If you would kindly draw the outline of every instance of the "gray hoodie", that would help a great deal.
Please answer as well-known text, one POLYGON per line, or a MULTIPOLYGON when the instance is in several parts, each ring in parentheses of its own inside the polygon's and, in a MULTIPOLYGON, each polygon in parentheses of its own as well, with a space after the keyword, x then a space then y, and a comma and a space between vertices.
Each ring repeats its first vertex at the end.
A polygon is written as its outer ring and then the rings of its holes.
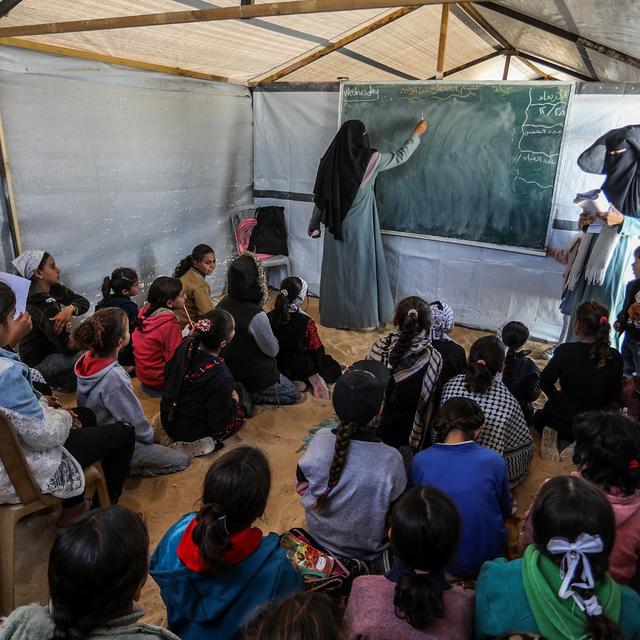
POLYGON ((127 373, 118 362, 114 361, 100 369, 96 370, 100 363, 87 352, 79 359, 75 366, 75 372, 78 378, 77 387, 77 398, 78 406, 87 408, 95 413, 98 425, 111 424, 124 419, 135 427, 136 441, 149 444, 154 442, 154 432, 142 409, 141 405, 134 392, 131 381, 127 373))
MULTIPOLYGON (((54 624, 50 617, 49 610, 37 604, 31 604, 16 609, 5 621, 0 627, 0 640, 54 640, 54 624)), ((136 623, 143 614, 142 610, 135 610, 130 614, 113 620, 101 627, 93 630, 86 636, 87 640, 95 639, 107 640, 112 638, 116 640, 150 640, 154 638, 162 640, 180 640, 177 636, 165 629, 148 624, 136 623)))

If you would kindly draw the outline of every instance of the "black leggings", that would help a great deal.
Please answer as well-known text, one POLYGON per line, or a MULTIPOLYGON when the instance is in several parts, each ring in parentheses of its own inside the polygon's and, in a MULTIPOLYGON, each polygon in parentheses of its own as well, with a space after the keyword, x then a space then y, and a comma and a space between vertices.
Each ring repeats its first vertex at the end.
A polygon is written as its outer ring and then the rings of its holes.
MULTIPOLYGON (((135 444, 135 433, 132 427, 118 423, 98 426, 95 425, 95 416, 90 412, 86 413, 81 409, 75 410, 84 428, 71 430, 64 446, 84 469, 100 460, 104 472, 109 495, 113 504, 117 503, 122 492, 124 482, 129 474, 129 467, 135 444)), ((63 508, 69 508, 83 501, 84 493, 62 501, 63 508)))

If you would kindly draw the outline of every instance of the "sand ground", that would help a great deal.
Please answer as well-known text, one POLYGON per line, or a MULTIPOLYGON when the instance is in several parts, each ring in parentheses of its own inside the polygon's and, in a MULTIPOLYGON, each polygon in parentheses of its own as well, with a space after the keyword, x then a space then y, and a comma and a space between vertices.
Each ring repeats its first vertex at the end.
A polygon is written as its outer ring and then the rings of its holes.
MULTIPOLYGON (((242 444, 257 446, 267 453, 272 469, 272 489, 264 518, 257 524, 265 531, 281 532, 291 527, 303 525, 304 515, 294 488, 295 468, 303 438, 311 427, 333 414, 331 401, 320 401, 306 393, 299 405, 287 407, 257 407, 255 416, 248 421, 241 431, 226 442, 226 450, 242 444)), ((175 475, 152 478, 129 478, 120 504, 144 512, 153 550, 167 528, 183 514, 196 508, 204 475, 218 453, 193 460, 189 469, 175 475)), ((49 551, 54 539, 53 524, 57 514, 37 514, 22 521, 16 533, 16 600, 18 605, 33 601, 48 602, 46 569, 49 551)), ((363 357, 372 343, 382 332, 328 329, 317 325, 327 352, 344 364, 349 364, 363 357)), ((523 515, 544 479, 571 470, 571 464, 543 461, 537 454, 525 481, 514 491, 518 517, 523 515)), ((164 607, 154 581, 150 578, 144 587, 140 604, 145 609, 145 622, 163 625, 166 620, 164 607)), ((455 326, 452 336, 468 350, 473 342, 485 332, 455 326)), ((150 419, 159 409, 159 400, 148 397, 134 379, 134 387, 140 398, 146 414, 150 419)), ((548 345, 531 341, 528 346, 537 359, 548 345)), ((306 311, 318 321, 318 301, 311 298, 306 311)), ((68 406, 73 406, 74 396, 63 398, 68 406)))

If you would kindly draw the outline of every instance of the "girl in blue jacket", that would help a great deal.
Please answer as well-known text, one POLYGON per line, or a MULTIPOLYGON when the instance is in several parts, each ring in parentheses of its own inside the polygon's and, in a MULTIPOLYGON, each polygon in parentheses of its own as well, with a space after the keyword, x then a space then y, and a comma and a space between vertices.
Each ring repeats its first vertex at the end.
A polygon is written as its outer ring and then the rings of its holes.
POLYGON ((279 543, 279 536, 273 532, 264 536, 260 529, 251 525, 264 513, 270 489, 270 469, 265 455, 256 448, 244 446, 234 449, 215 461, 205 477, 201 511, 185 515, 167 531, 152 556, 150 573, 158 584, 167 612, 168 628, 184 640, 233 640, 239 637, 243 627, 257 607, 303 589, 302 579, 286 557, 279 543))

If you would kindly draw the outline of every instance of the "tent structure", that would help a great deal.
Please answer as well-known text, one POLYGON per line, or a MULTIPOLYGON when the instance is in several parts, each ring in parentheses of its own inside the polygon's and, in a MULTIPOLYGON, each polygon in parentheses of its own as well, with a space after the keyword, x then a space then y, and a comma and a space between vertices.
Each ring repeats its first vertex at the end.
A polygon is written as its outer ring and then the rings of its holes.
MULTIPOLYGON (((216 248, 219 266, 211 285, 218 291, 223 287, 225 267, 235 248, 228 219, 232 206, 247 202, 285 206, 292 270, 309 281, 311 293, 318 291, 322 244, 307 237, 306 227, 312 207, 312 190, 317 162, 335 131, 339 115, 338 80, 400 82, 436 79, 486 82, 556 80, 573 83, 574 101, 567 120, 553 206, 551 245, 566 246, 575 234, 577 213, 571 202, 577 190, 599 186, 599 178, 579 173, 574 162, 580 151, 607 129, 636 122, 640 106, 640 3, 630 0, 515 0, 466 2, 453 0, 291 0, 273 3, 260 0, 114 0, 105 4, 80 0, 0 0, 0 131, 4 184, 0 268, 8 268, 12 256, 22 248, 46 247, 61 263, 66 282, 96 301, 102 276, 124 263, 138 269, 144 284, 165 273, 197 243, 206 240, 216 248)), ((503 318, 515 316, 528 323, 535 337, 556 339, 561 322, 557 309, 563 267, 546 258, 416 238, 384 236, 385 249, 395 298, 417 293, 429 299, 446 299, 455 309, 458 322, 491 329, 503 318)))

